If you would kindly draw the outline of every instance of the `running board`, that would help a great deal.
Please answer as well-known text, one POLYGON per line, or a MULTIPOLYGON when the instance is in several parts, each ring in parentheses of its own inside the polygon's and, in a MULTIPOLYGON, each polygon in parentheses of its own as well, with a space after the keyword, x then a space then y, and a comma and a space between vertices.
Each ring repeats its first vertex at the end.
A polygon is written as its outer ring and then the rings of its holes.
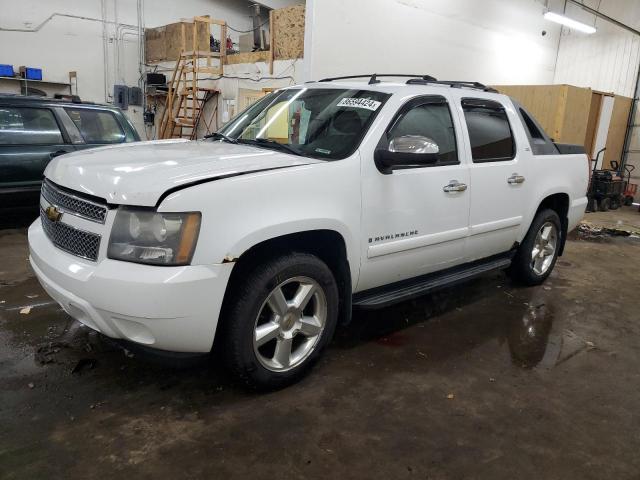
POLYGON ((365 309, 375 309, 384 307, 421 296, 427 293, 463 282, 492 271, 505 269, 510 266, 514 252, 507 253, 445 270, 380 287, 360 292, 353 295, 353 306, 365 309))

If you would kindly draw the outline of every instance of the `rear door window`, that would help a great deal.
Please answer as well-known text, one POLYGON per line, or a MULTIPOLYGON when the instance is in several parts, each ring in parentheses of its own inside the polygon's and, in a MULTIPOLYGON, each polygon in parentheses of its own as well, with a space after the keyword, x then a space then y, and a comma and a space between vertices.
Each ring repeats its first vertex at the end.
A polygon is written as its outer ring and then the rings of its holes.
POLYGON ((80 132, 86 143, 91 144, 110 144, 121 143, 125 141, 126 137, 114 114, 108 111, 78 108, 65 108, 65 110, 80 132))
POLYGON ((472 153, 473 163, 484 162, 509 161, 515 157, 515 143, 511 129, 504 106, 498 102, 484 99, 466 98, 461 101, 468 130, 472 153))
POLYGON ((62 134, 55 118, 51 110, 42 108, 12 107, 3 107, 0 107, 0 145, 52 145, 65 143, 62 134))

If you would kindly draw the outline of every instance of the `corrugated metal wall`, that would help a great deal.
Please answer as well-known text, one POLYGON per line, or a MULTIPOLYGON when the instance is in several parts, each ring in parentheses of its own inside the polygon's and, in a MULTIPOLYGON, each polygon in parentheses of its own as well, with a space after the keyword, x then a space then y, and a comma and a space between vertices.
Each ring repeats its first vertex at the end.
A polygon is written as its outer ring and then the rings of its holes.
MULTIPOLYGON (((630 97, 636 97, 636 81, 640 64, 640 36, 626 30, 602 19, 596 19, 578 6, 568 3, 566 7, 567 16, 595 26, 597 30, 596 34, 588 35, 562 28, 554 77, 554 83, 565 83, 630 97)), ((635 29, 640 31, 640 0, 584 0, 585 4, 635 29)), ((634 177, 640 183, 640 111, 636 111, 626 158, 628 163, 635 166, 634 177)), ((563 13, 565 0, 549 0, 549 6, 553 11, 563 13)))
MULTIPOLYGON (((640 58, 640 37, 630 32, 601 19, 597 18, 569 2, 566 13, 570 17, 595 26, 598 30, 595 34, 589 35, 563 28, 560 42, 554 79, 554 83, 564 83, 633 97, 640 58)), ((636 29, 640 26, 640 2, 636 0, 602 0, 602 2, 594 1, 587 1, 584 3, 636 29)))
POLYGON ((564 29, 562 35, 555 74, 554 83, 567 84, 583 87, 590 87, 596 90, 611 92, 629 97, 633 97, 640 58, 640 37, 613 25, 599 25, 597 33, 589 36, 564 29))

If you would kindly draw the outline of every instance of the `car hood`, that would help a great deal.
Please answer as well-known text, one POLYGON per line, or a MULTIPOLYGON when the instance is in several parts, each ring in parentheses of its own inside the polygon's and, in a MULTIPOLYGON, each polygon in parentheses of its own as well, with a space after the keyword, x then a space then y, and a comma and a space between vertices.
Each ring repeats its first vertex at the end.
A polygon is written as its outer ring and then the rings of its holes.
POLYGON ((165 192, 193 184, 211 180, 281 168, 305 165, 322 161, 257 147, 211 141, 192 141, 178 139, 144 142, 104 147, 76 152, 55 158, 45 170, 45 177, 61 186, 104 199, 107 203, 146 206, 154 206, 165 192))

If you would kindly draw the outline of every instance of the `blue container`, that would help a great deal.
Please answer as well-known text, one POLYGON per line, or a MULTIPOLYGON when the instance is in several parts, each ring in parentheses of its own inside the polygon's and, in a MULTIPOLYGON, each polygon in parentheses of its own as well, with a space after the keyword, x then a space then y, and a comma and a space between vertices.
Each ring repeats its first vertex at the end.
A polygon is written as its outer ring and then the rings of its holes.
POLYGON ((0 64, 0 77, 14 77, 14 72, 13 65, 4 64, 0 64))
POLYGON ((24 78, 31 80, 42 80, 42 69, 29 67, 26 67, 23 74, 24 78))

